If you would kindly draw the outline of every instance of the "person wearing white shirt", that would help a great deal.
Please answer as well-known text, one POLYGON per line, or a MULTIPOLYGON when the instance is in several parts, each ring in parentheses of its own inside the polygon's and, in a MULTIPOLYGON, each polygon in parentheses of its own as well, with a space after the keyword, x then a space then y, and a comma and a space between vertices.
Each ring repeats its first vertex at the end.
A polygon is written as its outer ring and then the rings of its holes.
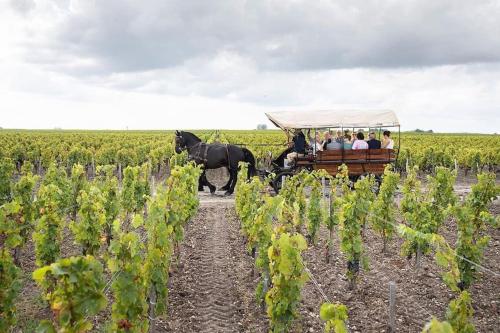
POLYGON ((394 147, 394 141, 390 138, 391 132, 387 130, 383 132, 383 134, 384 138, 382 144, 382 148, 389 149, 393 149, 394 147))
POLYGON ((362 149, 368 149, 369 147, 367 142, 365 141, 364 140, 364 135, 362 132, 358 132, 356 135, 356 139, 353 144, 352 147, 353 150, 362 149))
POLYGON ((316 152, 319 151, 323 151, 323 143, 319 132, 316 132, 314 139, 310 134, 310 129, 308 132, 308 136, 311 148, 312 147, 314 147, 314 151, 316 152))

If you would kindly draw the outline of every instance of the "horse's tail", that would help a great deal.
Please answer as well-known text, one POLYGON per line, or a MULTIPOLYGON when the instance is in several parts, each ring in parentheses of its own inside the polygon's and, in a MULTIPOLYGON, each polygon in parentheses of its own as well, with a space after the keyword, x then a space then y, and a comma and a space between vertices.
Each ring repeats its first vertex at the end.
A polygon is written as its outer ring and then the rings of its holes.
POLYGON ((257 175, 256 164, 255 159, 252 153, 249 149, 245 148, 242 148, 244 155, 244 161, 248 163, 249 164, 248 169, 248 176, 251 177, 257 175))

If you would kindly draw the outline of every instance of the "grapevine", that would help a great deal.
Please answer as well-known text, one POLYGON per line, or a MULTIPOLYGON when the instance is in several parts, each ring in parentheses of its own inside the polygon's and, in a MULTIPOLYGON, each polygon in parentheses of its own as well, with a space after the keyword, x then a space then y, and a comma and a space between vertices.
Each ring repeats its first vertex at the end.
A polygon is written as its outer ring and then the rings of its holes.
POLYGON ((119 200, 118 180, 113 174, 113 166, 110 165, 96 168, 99 175, 99 187, 101 191, 104 201, 104 209, 106 218, 105 221, 104 230, 106 241, 107 246, 109 246, 111 241, 112 235, 112 227, 113 223, 119 214, 120 209, 119 200))
POLYGON ((80 191, 87 189, 87 180, 85 172, 83 166, 79 164, 74 164, 71 170, 71 174, 70 181, 72 190, 70 196, 70 205, 71 209, 70 212, 73 220, 76 220, 76 215, 80 207, 80 202, 79 204, 78 198, 80 194, 80 191))
POLYGON ((331 182, 329 201, 328 213, 324 221, 329 231, 329 234, 326 251, 326 262, 329 263, 333 247, 334 229, 339 225, 340 221, 340 212, 343 202, 342 196, 347 194, 350 191, 349 186, 348 170, 345 164, 342 164, 338 169, 339 172, 336 174, 335 178, 330 180, 331 182))
POLYGON ((426 324, 422 331, 422 333, 455 333, 451 325, 446 321, 441 322, 435 318, 433 318, 430 322, 426 324))
POLYGON ((489 236, 483 236, 479 233, 487 223, 497 226, 497 223, 493 216, 487 211, 487 206, 500 192, 500 187, 495 185, 495 178, 493 174, 479 174, 477 184, 473 185, 471 193, 468 195, 464 203, 455 207, 454 212, 458 230, 457 234, 456 249, 458 265, 460 270, 460 283, 459 285, 461 289, 468 289, 477 277, 477 267, 472 263, 478 263, 482 261, 483 254, 489 242, 489 236))
POLYGON ((300 295, 302 287, 307 280, 307 276, 304 271, 301 253, 307 248, 307 244, 302 235, 298 234, 291 236, 287 233, 282 233, 278 235, 273 233, 272 240, 272 245, 268 248, 269 268, 272 283, 272 287, 267 293, 265 298, 267 306, 267 314, 270 319, 272 332, 286 332, 291 326, 293 321, 297 316, 297 310, 300 300, 300 295))
POLYGON ((136 211, 137 207, 136 196, 136 190, 139 186, 137 184, 138 180, 139 168, 129 166, 125 168, 121 194, 121 199, 120 206, 124 209, 125 217, 125 223, 128 222, 131 214, 136 211))
POLYGON ((338 333, 347 333, 346 320, 347 322, 348 316, 347 307, 342 304, 322 303, 320 310, 320 317, 325 323, 325 333, 331 333, 329 332, 338 333))
POLYGON ((145 267, 146 275, 150 285, 150 293, 149 298, 155 300, 156 305, 154 309, 155 314, 164 314, 168 291, 167 287, 169 268, 171 259, 173 226, 167 224, 165 207, 169 204, 166 190, 160 189, 155 198, 151 199, 149 206, 149 213, 146 224, 148 239, 146 265, 145 267))
POLYGON ((106 222, 106 217, 104 207, 104 199, 99 189, 95 186, 91 186, 88 191, 82 190, 78 198, 77 203, 80 208, 78 212, 78 220, 70 222, 70 228, 74 234, 76 243, 82 246, 82 251, 83 255, 90 255, 97 256, 101 243, 101 236, 103 233, 103 227, 106 222))
POLYGON ((92 322, 89 317, 95 315, 105 308, 107 302, 103 291, 104 285, 102 264, 91 256, 84 257, 73 257, 62 259, 48 266, 40 268, 33 272, 33 277, 40 287, 46 291, 45 297, 49 302, 54 318, 54 322, 44 320, 40 324, 38 331, 47 332, 72 332, 77 333, 91 331, 93 327, 92 322))
POLYGON ((0 205, 6 202, 10 201, 11 197, 12 185, 12 180, 14 169, 14 164, 10 159, 6 158, 0 158, 0 205))
POLYGON ((427 196, 430 203, 429 208, 433 220, 430 232, 433 233, 438 233, 439 229, 450 213, 453 206, 456 204, 457 200, 453 186, 455 184, 456 176, 456 172, 450 170, 444 167, 437 167, 435 170, 435 176, 427 176, 429 186, 429 190, 427 196))
MULTIPOLYGON (((413 168, 408 174, 403 186, 403 198, 401 202, 401 210, 406 221, 409 227, 422 234, 430 233, 434 230, 433 221, 434 220, 430 209, 430 203, 423 194, 421 188, 421 183, 417 178, 417 168, 413 168)), ((424 237, 415 237, 413 238, 406 238, 402 246, 402 253, 410 259, 414 253, 415 255, 417 267, 419 265, 420 255, 428 253, 430 251, 429 244, 424 237)))
POLYGON ((372 206, 372 214, 370 217, 371 224, 374 230, 382 236, 383 244, 382 252, 386 253, 387 243, 391 238, 395 230, 394 224, 395 222, 395 214, 397 210, 397 206, 394 200, 395 193, 399 182, 399 174, 391 171, 391 167, 389 164, 384 171, 383 181, 380 187, 380 190, 378 195, 372 206))
POLYGON ((269 264, 268 249, 272 243, 273 221, 275 217, 280 215, 284 203, 283 198, 277 196, 273 198, 269 197, 264 198, 264 203, 258 210, 253 224, 249 234, 249 241, 255 246, 257 254, 255 260, 255 265, 260 271, 261 278, 257 287, 256 296, 259 302, 263 300, 268 287, 269 275, 269 264))
POLYGON ((22 243, 22 239, 20 235, 20 230, 15 220, 9 217, 16 214, 20 210, 20 206, 14 202, 2 205, 0 208, 0 320, 0 332, 8 332, 10 327, 14 326, 16 322, 16 313, 15 300, 21 287, 20 279, 21 275, 21 271, 14 263, 11 253, 11 249, 15 249, 22 243))
POLYGON ((475 331, 474 325, 471 323, 474 312, 470 296, 467 291, 463 291, 457 298, 451 301, 448 307, 446 314, 446 319, 450 324, 453 328, 456 333, 474 333, 475 331))
POLYGON ((492 173, 482 173, 477 175, 477 183, 471 187, 471 192, 466 199, 466 204, 472 211, 473 218, 472 222, 474 226, 474 231, 475 237, 485 226, 485 222, 489 221, 494 223, 492 219, 489 216, 485 215, 488 210, 488 206, 496 197, 500 195, 500 187, 495 184, 496 175, 492 173))
POLYGON ((71 203, 72 197, 71 199, 72 187, 71 183, 68 179, 66 172, 63 168, 58 168, 53 162, 48 168, 47 172, 45 176, 42 181, 42 185, 46 186, 48 185, 52 185, 56 186, 59 190, 55 198, 55 203, 58 207, 59 213, 62 216, 71 211, 72 210, 71 203))
MULTIPOLYGON (((0 332, 8 332, 10 328, 16 324, 16 313, 15 300, 21 287, 20 279, 21 275, 20 269, 14 264, 13 259, 10 253, 9 248, 6 244, 0 244, 0 320, 0 332)), ((0 215, 0 224, 3 224, 3 216, 0 215)), ((0 239, 2 236, 0 233, 0 239)))
POLYGON ((311 173, 307 183, 311 186, 311 191, 309 201, 307 208, 307 222, 308 238, 312 244, 315 244, 317 240, 317 233, 321 224, 324 220, 324 215, 323 208, 321 204, 322 194, 322 187, 321 183, 314 173, 311 173))
MULTIPOLYGON (((453 291, 459 291, 460 273, 456 258, 456 253, 441 235, 429 233, 423 233, 413 229, 403 224, 399 224, 398 231, 403 238, 410 242, 421 244, 427 244, 435 249, 435 260, 438 265, 446 271, 442 273, 443 282, 453 291)), ((429 247, 429 252, 431 248, 429 247)))
POLYGON ((350 287, 354 289, 359 270, 360 262, 366 267, 366 259, 363 255, 363 248, 362 227, 365 223, 368 214, 373 193, 371 191, 374 181, 373 177, 367 177, 355 182, 355 191, 345 195, 340 216, 340 230, 341 249, 346 256, 348 261, 347 268, 347 276, 350 282, 350 287))
POLYGON ((22 177, 13 185, 13 200, 20 205, 20 209, 18 223, 21 227, 20 234, 22 241, 21 248, 27 242, 33 228, 36 215, 36 208, 33 196, 34 189, 39 178, 38 176, 34 176, 31 171, 31 163, 27 162, 22 166, 22 177))
POLYGON ((147 332, 148 328, 146 294, 146 277, 143 265, 143 258, 141 255, 142 245, 136 232, 129 232, 127 233, 119 233, 118 237, 112 240, 109 251, 112 257, 108 260, 108 267, 112 273, 116 274, 113 282, 111 286, 115 300, 112 307, 112 330, 115 332, 147 332))
POLYGON ((54 185, 42 185, 38 192, 38 198, 37 205, 39 209, 39 215, 40 217, 35 227, 35 231, 33 234, 33 238, 35 245, 36 263, 38 267, 49 265, 56 261, 60 255, 60 247, 62 235, 63 221, 60 214, 59 199, 61 196, 60 189, 54 185))

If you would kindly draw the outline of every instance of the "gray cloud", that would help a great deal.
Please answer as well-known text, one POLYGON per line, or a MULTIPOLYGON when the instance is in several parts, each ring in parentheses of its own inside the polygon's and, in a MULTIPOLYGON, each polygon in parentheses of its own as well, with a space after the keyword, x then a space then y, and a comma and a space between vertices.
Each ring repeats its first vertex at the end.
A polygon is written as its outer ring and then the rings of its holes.
POLYGON ((14 11, 21 14, 26 14, 35 9, 36 5, 35 1, 33 0, 10 0, 9 4, 14 11))
MULTIPOLYGON (((364 67, 373 68, 387 68, 433 66, 449 64, 500 62, 500 3, 494 0, 477 2, 449 0, 443 1, 334 1, 330 2, 300 1, 182 1, 147 0, 137 1, 109 0, 105 1, 83 1, 77 9, 70 10, 67 5, 59 7, 65 13, 63 19, 57 21, 46 37, 39 41, 33 40, 29 52, 29 60, 47 64, 57 70, 76 75, 108 75, 112 73, 146 71, 183 66, 196 58, 210 61, 222 52, 231 53, 253 64, 260 71, 298 71, 364 67)), ((32 3, 27 0, 13 3, 32 3)))

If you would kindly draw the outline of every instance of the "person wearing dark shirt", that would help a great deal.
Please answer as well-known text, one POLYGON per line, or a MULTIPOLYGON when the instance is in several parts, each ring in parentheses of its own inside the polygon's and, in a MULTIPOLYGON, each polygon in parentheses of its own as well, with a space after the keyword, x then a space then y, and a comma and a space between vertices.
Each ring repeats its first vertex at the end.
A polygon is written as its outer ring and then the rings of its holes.
POLYGON ((369 134, 369 140, 367 141, 369 150, 370 149, 380 149, 381 147, 381 143, 380 141, 376 139, 375 132, 373 131, 372 130, 369 134))
POLYGON ((305 154, 306 141, 305 136, 302 131, 299 130, 296 134, 292 140, 294 144, 293 147, 293 151, 299 154, 305 154))
POLYGON ((296 130, 295 134, 292 140, 293 144, 292 148, 292 152, 288 154, 287 155, 286 159, 288 163, 289 164, 298 157, 301 157, 305 155, 306 141, 305 136, 301 130, 296 130))

